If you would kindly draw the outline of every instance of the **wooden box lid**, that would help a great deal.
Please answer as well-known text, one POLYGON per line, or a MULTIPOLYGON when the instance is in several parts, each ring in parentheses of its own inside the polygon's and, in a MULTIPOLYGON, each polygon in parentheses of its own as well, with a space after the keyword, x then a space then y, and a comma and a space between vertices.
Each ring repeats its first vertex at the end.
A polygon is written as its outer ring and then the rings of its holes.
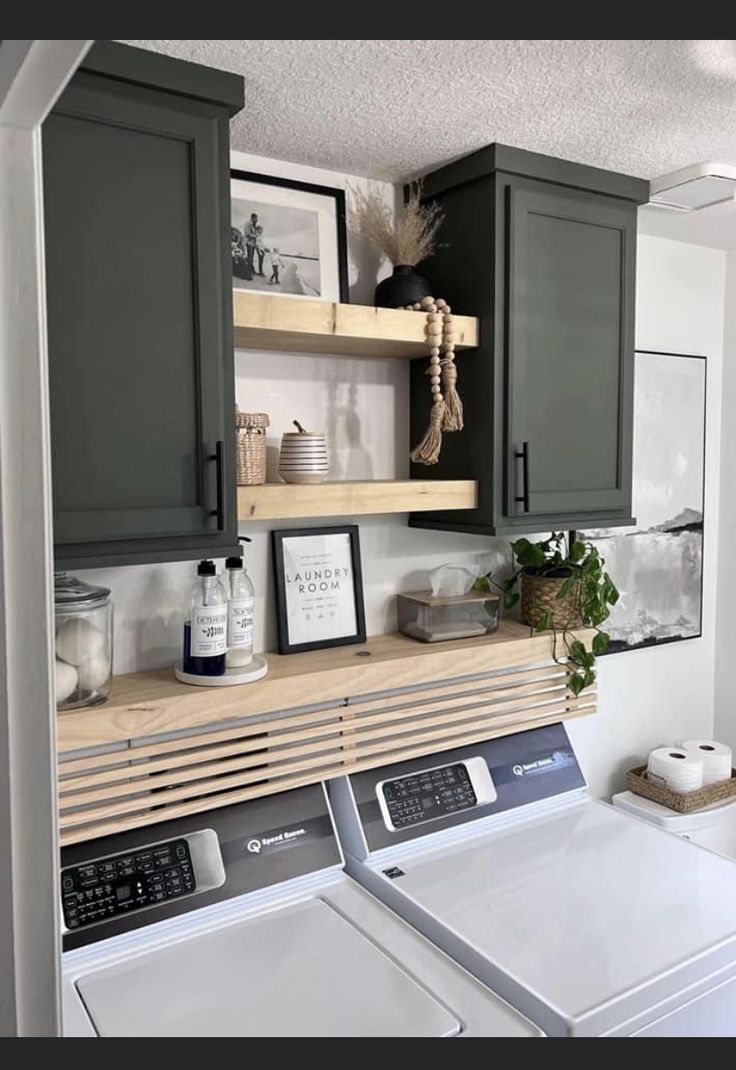
POLYGON ((473 590, 464 595, 454 596, 434 596, 430 589, 414 592, 399 593, 398 597, 430 606, 443 606, 458 605, 463 603, 486 602, 500 602, 500 595, 490 592, 477 591, 473 590))

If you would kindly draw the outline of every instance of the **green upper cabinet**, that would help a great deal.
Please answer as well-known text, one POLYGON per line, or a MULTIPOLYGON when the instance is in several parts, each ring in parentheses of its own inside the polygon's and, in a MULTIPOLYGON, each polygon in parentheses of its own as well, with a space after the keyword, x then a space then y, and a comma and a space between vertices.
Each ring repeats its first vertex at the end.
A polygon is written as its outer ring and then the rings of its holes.
POLYGON ((243 104, 242 79, 118 44, 96 44, 43 126, 44 195, 55 552, 57 564, 73 568, 225 555, 237 547, 233 420, 234 388, 230 262, 229 119, 243 104))
MULTIPOLYGON (((458 355, 459 390, 466 406, 465 430, 445 436, 440 461, 430 474, 439 478, 476 478, 479 482, 479 507, 474 512, 422 514, 411 519, 412 525, 499 534, 562 528, 614 526, 631 522, 631 495, 636 207, 647 199, 647 182, 494 144, 431 175, 425 182, 426 195, 443 205, 447 217, 439 240, 446 243, 425 267, 437 294, 446 297, 457 311, 481 317, 481 347, 458 355)), ((412 369, 412 434, 416 438, 426 420, 428 395, 420 361, 412 369)), ((413 476, 427 475, 427 470, 413 465, 413 476)))

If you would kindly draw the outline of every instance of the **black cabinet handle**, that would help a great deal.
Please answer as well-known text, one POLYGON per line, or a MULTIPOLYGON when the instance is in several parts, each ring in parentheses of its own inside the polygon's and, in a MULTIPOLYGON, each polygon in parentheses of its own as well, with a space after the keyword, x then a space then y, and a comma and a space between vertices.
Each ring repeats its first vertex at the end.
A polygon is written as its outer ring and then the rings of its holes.
POLYGON ((514 498, 515 503, 523 503, 523 510, 528 513, 530 511, 529 496, 529 442, 523 442, 521 451, 514 451, 514 458, 522 460, 522 494, 514 498))
POLYGON ((212 461, 216 462, 216 509, 211 511, 210 516, 217 516, 217 529, 222 532, 225 528, 224 507, 224 442, 221 440, 216 442, 215 453, 208 458, 212 461))

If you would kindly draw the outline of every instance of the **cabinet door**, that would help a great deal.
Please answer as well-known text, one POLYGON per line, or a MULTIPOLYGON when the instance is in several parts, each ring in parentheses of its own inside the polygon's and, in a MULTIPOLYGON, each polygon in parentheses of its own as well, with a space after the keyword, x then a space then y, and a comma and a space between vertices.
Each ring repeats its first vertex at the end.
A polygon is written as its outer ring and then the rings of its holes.
POLYGON ((231 299, 225 239, 229 231, 227 188, 227 121, 217 107, 80 73, 43 126, 43 152, 56 559, 93 564, 194 556, 235 545, 231 299))
POLYGON ((625 514, 630 510, 633 389, 633 331, 635 208, 607 197, 509 179, 506 185, 506 430, 506 515, 513 517, 584 514, 592 520, 596 514, 625 514))

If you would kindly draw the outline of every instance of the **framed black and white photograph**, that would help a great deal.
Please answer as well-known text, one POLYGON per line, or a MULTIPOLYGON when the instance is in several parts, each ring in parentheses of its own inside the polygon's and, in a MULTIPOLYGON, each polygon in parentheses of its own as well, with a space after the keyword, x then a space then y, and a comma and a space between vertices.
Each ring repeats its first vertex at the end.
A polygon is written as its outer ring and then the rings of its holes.
POLYGON ((702 632, 702 606, 706 393, 706 357, 637 350, 635 369, 633 496, 634 527, 577 532, 579 537, 596 545, 605 561, 605 566, 621 595, 604 627, 611 637, 609 653, 699 637, 702 632))
POLYGON ((366 642, 366 636, 359 535, 356 524, 337 527, 281 530, 271 532, 276 586, 279 653, 286 654, 328 647, 366 642))
POLYGON ((347 248, 345 195, 344 190, 231 169, 231 256, 234 288, 304 298, 317 298, 337 302, 348 302, 347 248))

